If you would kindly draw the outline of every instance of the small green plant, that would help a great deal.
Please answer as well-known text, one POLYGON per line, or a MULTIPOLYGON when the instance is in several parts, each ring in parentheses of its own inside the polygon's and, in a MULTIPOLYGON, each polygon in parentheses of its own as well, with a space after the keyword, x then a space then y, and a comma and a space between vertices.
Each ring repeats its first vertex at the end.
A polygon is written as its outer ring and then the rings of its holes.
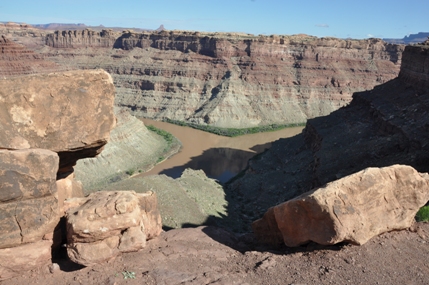
POLYGON ((416 220, 419 222, 429 222, 429 205, 421 208, 420 209, 417 213, 416 216, 416 220))
POLYGON ((128 271, 124 271, 122 272, 124 279, 135 279, 136 277, 135 272, 128 271))
POLYGON ((126 174, 130 176, 132 176, 135 172, 135 170, 134 169, 130 169, 126 171, 126 174))
POLYGON ((159 156, 157 160, 157 164, 158 163, 164 160, 165 158, 163 156, 159 156))

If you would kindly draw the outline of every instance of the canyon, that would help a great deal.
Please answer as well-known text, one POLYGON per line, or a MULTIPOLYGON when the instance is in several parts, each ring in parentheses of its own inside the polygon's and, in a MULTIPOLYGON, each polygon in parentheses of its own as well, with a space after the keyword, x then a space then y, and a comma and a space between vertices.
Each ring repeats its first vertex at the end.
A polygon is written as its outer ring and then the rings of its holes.
POLYGON ((210 33, 179 31, 134 32, 129 30, 118 32, 111 30, 68 30, 51 32, 24 28, 18 30, 4 29, 4 33, 18 42, 29 46, 47 59, 56 63, 66 69, 85 69, 102 68, 112 75, 117 92, 115 105, 127 109, 135 116, 159 120, 170 119, 220 127, 248 127, 280 123, 284 124, 303 123, 309 118, 325 115, 349 103, 354 92, 368 90, 398 76, 404 46, 386 43, 379 39, 355 40, 351 39, 319 38, 306 35, 281 36, 277 35, 268 36, 237 33, 210 33))
MULTIPOLYGON (((410 165, 420 172, 428 172, 429 151, 427 143, 429 83, 429 45, 406 46, 404 52, 393 52, 398 56, 389 55, 386 64, 391 66, 392 77, 387 80, 384 74, 375 88, 377 78, 372 78, 374 85, 357 90, 341 103, 329 115, 311 118, 317 114, 300 117, 308 121, 303 132, 291 138, 281 139, 273 143, 271 148, 250 160, 246 169, 223 188, 200 172, 186 171, 179 180, 161 176, 124 180, 109 186, 132 187, 124 183, 131 181, 133 190, 140 192, 153 188, 161 189, 160 194, 170 199, 167 206, 179 213, 189 209, 186 203, 192 203, 194 212, 199 214, 187 226, 207 224, 212 226, 171 230, 161 233, 159 238, 148 241, 147 247, 137 253, 124 254, 109 262, 82 269, 64 261, 59 261, 61 270, 44 268, 7 280, 4 284, 28 283, 59 284, 99 283, 112 284, 137 284, 143 282, 150 284, 224 284, 239 283, 243 284, 348 283, 403 283, 426 284, 429 273, 427 262, 429 229, 428 224, 417 223, 405 231, 385 233, 372 239, 361 247, 342 244, 322 246, 310 242, 295 249, 286 247, 275 248, 259 243, 250 231, 250 223, 261 217, 271 207, 311 190, 359 171, 370 166, 381 167, 399 163, 410 165), (135 280, 123 280, 123 272, 135 272, 135 280)), ((125 55, 141 52, 139 45, 145 45, 145 36, 131 36, 120 39, 121 49, 96 48, 98 44, 105 45, 107 41, 98 41, 96 36, 80 43, 84 46, 76 49, 71 47, 58 48, 41 45, 34 50, 64 68, 93 68, 79 65, 90 62, 92 58, 73 54, 78 49, 89 51, 100 61, 105 50, 125 55)), ((230 120, 226 107, 209 101, 201 110, 207 117, 193 117, 183 116, 184 120, 221 126, 230 120)), ((187 52, 172 50, 178 57, 188 55, 217 59, 216 54, 206 54, 205 48, 195 45, 187 52)), ((333 96, 340 101, 340 91, 347 90, 342 81, 332 83, 331 70, 326 68, 333 96)), ((233 65, 230 73, 216 95, 237 86, 235 70, 233 65)), ((378 40, 367 40, 374 43, 372 50, 380 48, 378 55, 386 56, 386 45, 378 40)), ((123 91, 116 73, 110 71, 119 94, 123 91)), ((220 51, 234 55, 236 48, 228 49, 228 40, 220 51)), ((300 83, 310 81, 310 75, 304 74, 306 79, 292 84, 302 92, 300 83)), ((152 92, 154 105, 160 92, 140 89, 140 96, 146 91, 152 92)), ((17 41, 34 44, 39 40, 16 37, 17 41)), ((368 73, 362 69, 352 79, 358 81, 368 73)), ((164 55, 162 49, 147 47, 148 51, 164 55)), ((249 126, 272 121, 268 119, 254 120, 249 126)), ((337 56, 348 48, 331 50, 337 56)), ((122 60, 124 69, 128 59, 119 57, 118 64, 122 60)), ((352 57, 370 50, 361 48, 352 57)), ((116 105, 125 107, 120 98, 116 98, 116 105)), ((165 83, 161 72, 158 87, 165 83)), ((298 35, 301 46, 306 36, 298 35)), ((108 60, 98 62, 108 68, 108 60)), ((377 73, 382 65, 376 59, 377 73)), ((168 227, 175 227, 176 220, 172 220, 168 227)), ((284 69, 275 73, 283 76, 284 69)), ((126 77, 129 83, 135 82, 130 77, 126 77)), ((319 106, 320 115, 326 110, 319 106)), ((172 108, 182 115, 183 110, 172 108)), ((392 45, 397 50, 405 47, 392 45)), ((336 43, 348 41, 333 39, 336 43)), ((307 68, 311 62, 302 62, 307 68)), ((251 116, 240 114, 247 120, 251 116)), ((269 85, 261 80, 261 86, 269 85)), ((322 42, 328 39, 314 39, 322 42)), ((135 114, 140 107, 136 105, 135 114)), ((169 117, 164 113, 160 117, 169 117)))
POLYGON ((406 46, 403 56, 402 66, 398 77, 368 91, 355 93, 350 104, 328 115, 308 120, 304 132, 292 138, 279 140, 273 143, 271 148, 261 155, 250 160, 247 168, 242 175, 225 188, 227 199, 233 207, 228 208, 228 221, 223 220, 238 231, 247 231, 251 222, 260 217, 271 207, 291 199, 308 191, 369 167, 381 167, 397 164, 410 165, 420 172, 429 172, 428 128, 429 116, 428 108, 429 100, 429 45, 406 46))

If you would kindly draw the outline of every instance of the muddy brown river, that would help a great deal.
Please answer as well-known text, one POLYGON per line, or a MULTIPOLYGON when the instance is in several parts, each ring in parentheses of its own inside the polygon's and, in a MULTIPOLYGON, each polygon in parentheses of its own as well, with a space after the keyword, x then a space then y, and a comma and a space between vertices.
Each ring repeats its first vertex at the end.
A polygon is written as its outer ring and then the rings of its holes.
POLYGON ((152 125, 160 129, 168 131, 181 141, 182 145, 180 152, 156 166, 151 170, 138 176, 144 176, 162 174, 175 178, 180 177, 183 171, 187 168, 191 168, 196 170, 201 169, 205 172, 208 177, 219 180, 219 182, 224 183, 237 174, 247 166, 247 161, 252 157, 270 147, 272 142, 280 138, 284 138, 293 136, 301 132, 304 127, 299 127, 287 128, 279 131, 253 134, 231 138, 216 135, 191 128, 147 119, 142 120, 147 125, 152 125))

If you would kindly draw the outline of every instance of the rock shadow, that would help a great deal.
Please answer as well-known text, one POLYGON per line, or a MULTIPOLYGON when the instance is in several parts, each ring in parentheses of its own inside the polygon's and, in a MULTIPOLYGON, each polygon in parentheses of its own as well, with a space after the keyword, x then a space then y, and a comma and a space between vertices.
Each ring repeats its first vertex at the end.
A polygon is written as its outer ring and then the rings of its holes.
POLYGON ((226 148, 212 148, 205 151, 201 155, 194 157, 187 163, 183 165, 170 168, 163 171, 159 174, 164 174, 172 178, 179 178, 185 169, 190 168, 196 170, 203 170, 208 177, 216 180, 222 184, 225 183, 238 174, 247 167, 248 160, 258 154, 264 151, 270 144, 263 144, 261 145, 256 145, 250 149, 256 152, 252 152, 238 149, 226 148))

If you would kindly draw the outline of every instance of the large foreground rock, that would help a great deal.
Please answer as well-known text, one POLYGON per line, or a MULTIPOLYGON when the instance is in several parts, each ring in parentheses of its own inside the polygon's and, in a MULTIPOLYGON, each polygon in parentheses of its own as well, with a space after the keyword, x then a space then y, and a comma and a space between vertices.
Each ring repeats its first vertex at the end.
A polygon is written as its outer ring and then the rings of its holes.
POLYGON ((125 191, 107 192, 94 193, 85 198, 76 198, 66 201, 70 208, 66 211, 67 225, 67 230, 68 254, 71 260, 75 262, 86 266, 90 266, 110 259, 122 252, 138 251, 145 246, 146 240, 158 236, 162 230, 161 219, 157 206, 156 195, 152 192, 138 194, 133 191, 125 191))
POLYGON ((331 183, 318 189, 311 191, 284 203, 269 209, 262 219, 255 221, 252 226, 255 233, 259 239, 272 244, 279 244, 283 242, 288 246, 298 246, 312 241, 324 245, 334 244, 345 241, 360 245, 365 243, 373 237, 384 232, 407 228, 411 226, 417 211, 429 200, 429 175, 419 173, 410 166, 395 165, 384 168, 369 168, 331 183))
POLYGON ((113 112, 113 104, 115 92, 112 79, 108 73, 102 70, 92 70, 88 71, 75 71, 25 76, 16 78, 0 80, 0 147, 10 149, 44 148, 57 152, 60 157, 60 169, 67 166, 73 166, 79 158, 96 156, 107 142, 109 134, 115 123, 113 112))

